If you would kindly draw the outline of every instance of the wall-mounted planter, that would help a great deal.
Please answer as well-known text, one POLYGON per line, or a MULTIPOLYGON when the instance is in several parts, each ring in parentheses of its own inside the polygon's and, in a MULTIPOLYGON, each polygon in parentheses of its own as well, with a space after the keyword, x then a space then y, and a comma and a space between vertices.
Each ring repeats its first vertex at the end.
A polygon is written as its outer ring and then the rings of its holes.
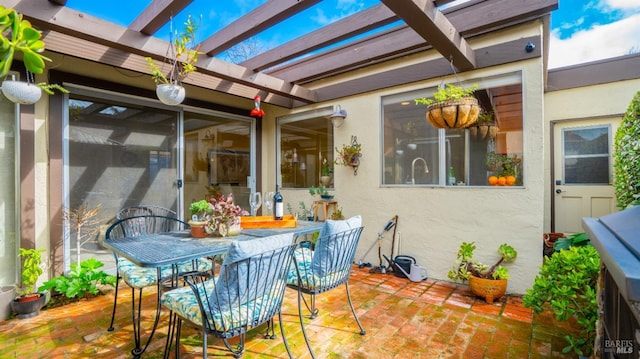
POLYGON ((28 83, 23 81, 6 80, 2 82, 2 92, 4 96, 12 102, 20 104, 33 104, 41 98, 42 92, 41 88, 36 85, 32 83, 28 83))
POLYGON ((156 86, 156 93, 159 100, 164 104, 174 106, 180 104, 184 100, 185 96, 185 91, 184 87, 179 85, 173 84, 161 84, 156 86))

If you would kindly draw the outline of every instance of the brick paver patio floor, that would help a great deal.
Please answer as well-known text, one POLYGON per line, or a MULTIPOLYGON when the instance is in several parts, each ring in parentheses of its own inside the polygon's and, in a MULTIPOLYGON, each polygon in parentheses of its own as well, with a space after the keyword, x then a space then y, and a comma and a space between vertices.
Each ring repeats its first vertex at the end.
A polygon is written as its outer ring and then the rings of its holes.
MULTIPOLYGON (((390 274, 370 273, 368 269, 354 266, 350 287, 356 310, 367 333, 361 336, 350 312, 343 286, 318 297, 319 316, 313 320, 306 319, 307 329, 316 355, 321 358, 535 358, 570 358, 574 356, 562 354, 565 333, 575 330, 553 320, 548 314, 536 315, 522 305, 520 297, 507 296, 490 305, 472 295, 465 286, 442 281, 426 280, 417 284, 390 274)), ((10 319, 0 323, 0 358, 130 358, 133 341, 130 311, 131 300, 129 287, 122 287, 114 332, 107 332, 112 307, 113 293, 57 308, 44 310, 36 317, 28 319, 10 319)), ((297 312, 297 293, 288 288, 283 309, 284 329, 295 358, 310 358, 300 328, 297 312)), ((264 339, 259 328, 248 335, 245 358, 287 358, 286 352, 277 328, 278 338, 274 340, 264 339)), ((183 358, 202 358, 200 332, 187 326, 182 332, 181 351, 183 358)), ((142 358, 162 358, 167 330, 167 314, 163 312, 158 331, 142 358)), ((150 327, 155 309, 155 290, 145 289, 143 321, 150 327)), ((220 340, 210 337, 208 353, 210 357, 233 357, 224 349, 220 340)))

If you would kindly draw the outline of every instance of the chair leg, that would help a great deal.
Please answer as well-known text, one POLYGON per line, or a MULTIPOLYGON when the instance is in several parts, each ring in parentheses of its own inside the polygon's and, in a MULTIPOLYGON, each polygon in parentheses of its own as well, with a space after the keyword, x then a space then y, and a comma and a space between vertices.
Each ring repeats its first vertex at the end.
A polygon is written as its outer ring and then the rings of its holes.
POLYGON ((305 305, 307 304, 300 290, 298 290, 298 309, 300 322, 303 335, 311 357, 315 359, 315 355, 312 349, 306 332, 302 310, 302 302, 304 301, 305 305))
POLYGON ((117 270, 114 298, 114 302, 112 311, 112 315, 110 325, 108 329, 108 331, 113 331, 114 329, 113 325, 114 323, 115 316, 117 304, 118 293, 118 289, 120 282, 121 277, 120 276, 118 271, 117 270))
POLYGON ((356 314, 354 307, 352 303, 349 287, 348 282, 345 282, 346 290, 347 295, 349 304, 353 315, 360 329, 360 334, 365 336, 366 332, 363 328, 356 314))
MULTIPOLYGON (((282 313, 280 310, 278 313, 279 324, 281 333, 286 350, 290 359, 293 358, 292 354, 289 347, 286 337, 282 321, 282 313)), ((273 318, 272 321, 273 323, 273 318)))
MULTIPOLYGON (((165 346, 164 352, 163 359, 169 359, 172 345, 173 341, 176 336, 178 317, 173 311, 170 311, 169 314, 168 331, 165 346)), ((176 346, 180 345, 177 342, 176 346)), ((176 354, 176 359, 179 357, 176 354)), ((178 336, 179 338, 179 333, 178 336)))
POLYGON ((267 329, 264 338, 267 339, 274 339, 276 338, 275 331, 275 327, 274 320, 272 317, 271 319, 267 321, 267 329))

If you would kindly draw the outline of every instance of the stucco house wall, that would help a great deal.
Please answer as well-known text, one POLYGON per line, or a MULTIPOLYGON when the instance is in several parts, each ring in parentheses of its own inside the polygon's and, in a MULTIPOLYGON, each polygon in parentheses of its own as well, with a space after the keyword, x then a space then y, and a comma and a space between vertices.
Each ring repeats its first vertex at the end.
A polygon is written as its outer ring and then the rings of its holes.
MULTIPOLYGON (((585 125, 592 121, 596 122, 608 118, 615 119, 612 129, 612 141, 614 140, 616 131, 623 116, 635 94, 640 90, 640 78, 628 80, 611 82, 557 90, 548 89, 544 96, 544 117, 545 121, 544 132, 544 139, 551 139, 552 123, 560 123, 579 120, 581 124, 585 125)), ((546 145, 544 149, 545 181, 545 192, 544 196, 548 205, 545 206, 544 227, 546 232, 550 232, 552 217, 551 210, 552 206, 551 199, 553 195, 552 191, 551 158, 551 146, 546 145)))
MULTIPOLYGON (((447 271, 453 267, 459 244, 464 241, 475 241, 477 245, 476 256, 487 263, 497 260, 497 247, 504 242, 514 245, 520 256, 510 267, 509 293, 523 293, 530 287, 542 261, 542 244, 544 201, 543 157, 539 155, 544 149, 543 128, 543 62, 541 58, 530 60, 459 74, 460 81, 479 79, 502 74, 521 72, 523 85, 524 157, 524 186, 519 188, 459 187, 432 187, 398 188, 381 186, 382 161, 381 134, 382 112, 381 97, 394 94, 436 86, 441 82, 456 82, 455 77, 418 82, 303 108, 293 113, 298 113, 339 103, 349 114, 343 125, 334 130, 334 146, 350 143, 351 136, 355 134, 362 145, 363 156, 356 177, 350 168, 338 166, 334 168, 335 195, 346 216, 362 214, 365 227, 356 258, 360 258, 377 239, 377 234, 391 217, 397 213, 400 250, 394 253, 414 256, 420 265, 426 266, 430 278, 447 279, 447 271)), ((494 41, 506 41, 541 33, 542 27, 539 21, 528 25, 496 34, 494 41)), ((310 200, 306 190, 284 190, 283 194, 287 202, 296 203, 300 200, 310 200)), ((389 255, 391 250, 391 233, 386 233, 382 253, 389 255)), ((399 61, 423 61, 434 54, 428 53, 399 61)), ((365 259, 374 265, 378 264, 377 249, 365 259)), ((268 186, 275 186, 272 173, 266 177, 268 186)), ((270 123, 264 123, 266 132, 275 127, 270 123)), ((275 134, 264 133, 263 138, 273 138, 275 134)), ((274 148, 272 143, 264 143, 265 149, 274 148)), ((283 110, 275 116, 289 114, 283 110)))

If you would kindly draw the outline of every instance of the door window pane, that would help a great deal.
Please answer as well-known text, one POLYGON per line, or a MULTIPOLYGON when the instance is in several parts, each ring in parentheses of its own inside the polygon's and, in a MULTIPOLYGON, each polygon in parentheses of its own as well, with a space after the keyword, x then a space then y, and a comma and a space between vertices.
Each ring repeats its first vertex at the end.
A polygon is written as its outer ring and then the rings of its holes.
POLYGON ((598 127, 572 129, 567 129, 563 130, 563 140, 564 184, 608 184, 610 175, 609 152, 609 141, 610 135, 608 126, 598 127))
MULTIPOLYGON (((120 103, 77 95, 72 95, 69 100, 68 146, 66 173, 68 188, 69 207, 74 210, 85 206, 89 209, 101 206, 100 212, 97 217, 107 220, 113 218, 121 208, 142 204, 155 205, 177 210, 176 142, 178 113, 137 105, 120 103)), ((83 234, 91 234, 82 238, 81 259, 97 257, 105 263, 110 262, 113 256, 98 245, 98 232, 83 227, 83 234)), ((72 260, 76 259, 76 234, 72 230, 67 239, 70 244, 72 260)))

